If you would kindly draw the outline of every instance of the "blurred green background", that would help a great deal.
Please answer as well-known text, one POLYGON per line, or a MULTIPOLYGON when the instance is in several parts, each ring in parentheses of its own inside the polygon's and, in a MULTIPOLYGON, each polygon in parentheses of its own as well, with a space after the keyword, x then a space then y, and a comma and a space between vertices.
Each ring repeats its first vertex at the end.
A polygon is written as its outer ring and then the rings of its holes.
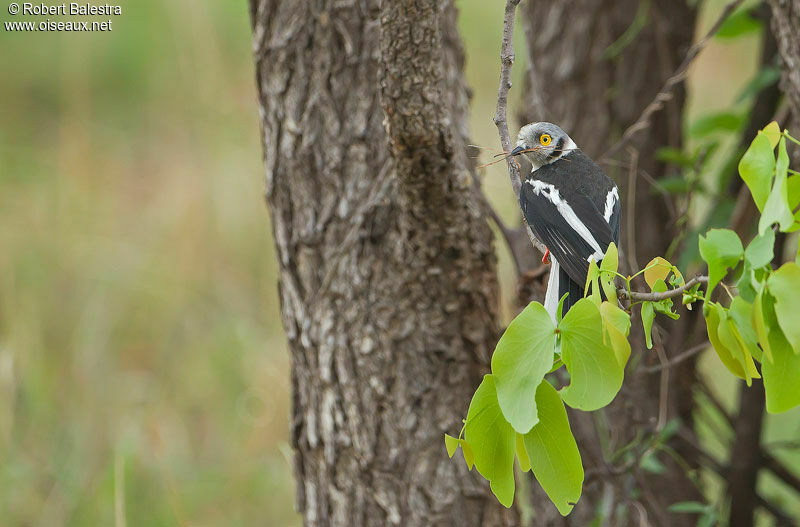
MULTIPOLYGON (((278 309, 276 266, 262 187, 263 168, 246 2, 140 1, 125 4, 110 33, 0 33, 0 455, 0 516, 2 525, 289 526, 301 524, 294 511, 288 442, 289 361, 278 309)), ((494 148, 498 142, 492 119, 496 94, 502 1, 460 0, 461 24, 468 56, 467 75, 475 94, 471 119, 474 142, 494 148)), ((692 68, 690 117, 730 106, 754 70, 756 36, 729 42, 715 42, 692 68)), ((483 175, 491 198, 509 220, 518 215, 503 169, 491 166, 483 175)), ((767 442, 798 438, 800 413, 769 418, 767 442)), ((503 249, 499 248, 504 291, 511 296, 515 280, 503 249)), ((729 375, 719 375, 717 386, 727 402, 733 404, 736 384, 729 375)), ((525 56, 520 41, 515 79, 520 80, 525 56)), ((800 457, 790 450, 779 454, 800 469, 800 457)), ((714 374, 717 358, 706 356, 703 371, 714 374)), ((762 482, 770 496, 784 491, 768 479, 762 482)), ((785 507, 800 514, 800 505, 786 493, 785 507)), ((703 11, 717 12, 721 3, 714 0, 703 11)), ((0 21, 11 20, 3 4, 0 21)))

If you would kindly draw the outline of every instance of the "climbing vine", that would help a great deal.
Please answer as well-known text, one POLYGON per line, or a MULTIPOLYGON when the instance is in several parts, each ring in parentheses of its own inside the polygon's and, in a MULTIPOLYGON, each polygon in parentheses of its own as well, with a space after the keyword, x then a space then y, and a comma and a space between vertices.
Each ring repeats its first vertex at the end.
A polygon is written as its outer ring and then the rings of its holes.
POLYGON ((473 395, 463 427, 457 437, 445 435, 445 445, 451 459, 459 447, 470 470, 474 467, 487 479, 496 498, 508 508, 512 505, 515 491, 514 458, 523 472, 530 471, 563 516, 569 514, 581 495, 584 474, 580 453, 570 427, 565 406, 590 412, 607 406, 620 390, 631 349, 629 339, 632 309, 639 308, 648 350, 652 347, 652 326, 657 313, 677 320, 676 299, 688 308, 701 303, 710 343, 726 369, 750 385, 753 378, 764 378, 767 412, 780 413, 800 405, 800 273, 800 254, 774 270, 776 231, 788 233, 800 230, 800 173, 790 169, 786 141, 800 142, 773 122, 758 133, 739 163, 739 172, 760 212, 757 235, 744 247, 738 235, 730 229, 712 229, 699 238, 699 252, 708 267, 708 275, 685 281, 678 268, 661 256, 630 277, 618 272, 618 250, 612 243, 599 265, 591 263, 584 295, 562 318, 560 304, 555 323, 540 302, 531 302, 509 325, 496 346, 491 363, 491 369, 473 395), (632 291, 631 280, 642 274, 650 292, 632 291), (732 269, 735 280, 730 285, 722 281, 732 269), (725 294, 712 295, 719 286, 725 294))

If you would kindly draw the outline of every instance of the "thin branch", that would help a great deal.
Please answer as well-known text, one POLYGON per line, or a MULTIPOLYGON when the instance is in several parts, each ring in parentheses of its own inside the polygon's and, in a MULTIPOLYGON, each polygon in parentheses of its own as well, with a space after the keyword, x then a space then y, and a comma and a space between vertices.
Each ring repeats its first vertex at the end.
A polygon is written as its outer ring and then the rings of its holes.
MULTIPOLYGON (((512 148, 507 119, 508 93, 511 87, 511 69, 514 59, 513 37, 515 16, 516 9, 521 0, 507 0, 505 9, 500 56, 501 60, 501 67, 496 110, 494 121, 498 129, 501 145, 505 152, 510 152, 512 148)), ((511 157, 506 158, 512 189, 518 201, 522 184, 519 167, 515 159, 511 157)), ((536 239, 529 227, 527 231, 532 244, 543 254, 547 251, 543 243, 536 239)))
POLYGON ((618 294, 621 296, 634 302, 641 301, 652 301, 656 302, 670 298, 681 296, 684 292, 689 290, 697 284, 707 284, 708 280, 708 276, 697 276, 688 281, 682 286, 662 292, 655 292, 647 293, 635 291, 630 292, 626 289, 622 288, 618 289, 618 294))
POLYGON ((643 369, 647 373, 656 373, 665 369, 671 368, 679 364, 708 348, 710 342, 706 341, 685 351, 668 361, 655 366, 643 369))
POLYGON ((639 154, 636 149, 629 148, 630 160, 628 186, 626 190, 627 194, 627 220, 626 220, 628 264, 632 273, 639 268, 638 261, 636 256, 635 223, 636 177, 638 167, 638 158, 639 154))
POLYGON ((662 109, 665 103, 673 98, 672 90, 686 78, 690 66, 694 60, 706 46, 732 12, 742 4, 744 0, 733 0, 726 5, 721 14, 706 35, 691 47, 688 51, 682 62, 675 71, 672 76, 668 78, 662 88, 651 103, 646 107, 637 121, 627 128, 620 139, 601 157, 600 164, 615 155, 640 131, 648 128, 651 124, 650 120, 655 113, 662 109))

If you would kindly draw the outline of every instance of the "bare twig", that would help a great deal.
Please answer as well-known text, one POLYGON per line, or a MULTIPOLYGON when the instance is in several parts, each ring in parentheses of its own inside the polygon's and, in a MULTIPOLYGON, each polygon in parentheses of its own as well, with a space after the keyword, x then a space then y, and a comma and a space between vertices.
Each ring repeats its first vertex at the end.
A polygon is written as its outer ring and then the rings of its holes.
MULTIPOLYGON (((511 141, 507 121, 508 93, 511 87, 511 69, 514 59, 513 37, 515 16, 516 9, 521 0, 507 0, 505 9, 500 58, 501 58, 501 67, 496 110, 494 121, 498 129, 502 148, 506 153, 511 151, 511 141)), ((511 183, 515 196, 519 199, 522 182, 519 167, 514 158, 506 157, 511 183)), ((543 243, 536 239, 529 227, 527 231, 532 244, 543 254, 547 251, 543 243)))
POLYGON ((656 373, 665 369, 669 369, 679 364, 708 348, 710 342, 706 341, 683 352, 668 361, 652 367, 643 369, 647 373, 656 373))
POLYGON ((627 234, 627 248, 628 262, 631 272, 635 272, 639 267, 636 255, 635 226, 634 220, 635 216, 636 180, 636 175, 638 167, 638 150, 631 148, 629 152, 630 156, 629 176, 627 190, 627 212, 627 224, 626 228, 627 234))
POLYGON ((705 47, 731 13, 742 4, 744 0, 733 0, 727 4, 718 18, 704 37, 692 46, 688 51, 684 59, 672 75, 665 82, 662 88, 651 103, 646 107, 636 122, 627 128, 620 139, 601 157, 600 164, 615 155, 639 132, 649 127, 651 123, 650 120, 655 113, 662 109, 665 103, 672 99, 672 90, 686 78, 689 67, 694 60, 705 47))
MULTIPOLYGON (((663 368, 660 375, 659 400, 659 414, 656 429, 658 431, 662 430, 666 423, 668 408, 669 382, 669 368, 663 368)), ((655 348, 659 359, 663 365, 668 362, 664 349, 660 331, 653 332, 655 348)))
POLYGON ((708 276, 698 276, 689 280, 682 286, 662 292, 655 292, 647 293, 635 291, 630 292, 626 289, 622 288, 618 289, 619 295, 634 302, 639 301, 652 301, 656 302, 670 298, 681 296, 684 292, 689 290, 697 284, 707 284, 708 280, 708 276))

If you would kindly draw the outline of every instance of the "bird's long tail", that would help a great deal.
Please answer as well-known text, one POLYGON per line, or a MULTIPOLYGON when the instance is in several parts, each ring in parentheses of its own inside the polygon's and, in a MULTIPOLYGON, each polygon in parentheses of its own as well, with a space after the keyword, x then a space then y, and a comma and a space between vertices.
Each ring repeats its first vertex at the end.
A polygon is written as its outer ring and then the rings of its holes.
POLYGON ((567 273, 560 266, 556 259, 551 256, 551 268, 547 288, 544 305, 554 322, 556 321, 556 314, 559 301, 564 294, 569 293, 563 304, 562 315, 565 315, 568 311, 583 295, 583 287, 579 284, 571 279, 567 273))

